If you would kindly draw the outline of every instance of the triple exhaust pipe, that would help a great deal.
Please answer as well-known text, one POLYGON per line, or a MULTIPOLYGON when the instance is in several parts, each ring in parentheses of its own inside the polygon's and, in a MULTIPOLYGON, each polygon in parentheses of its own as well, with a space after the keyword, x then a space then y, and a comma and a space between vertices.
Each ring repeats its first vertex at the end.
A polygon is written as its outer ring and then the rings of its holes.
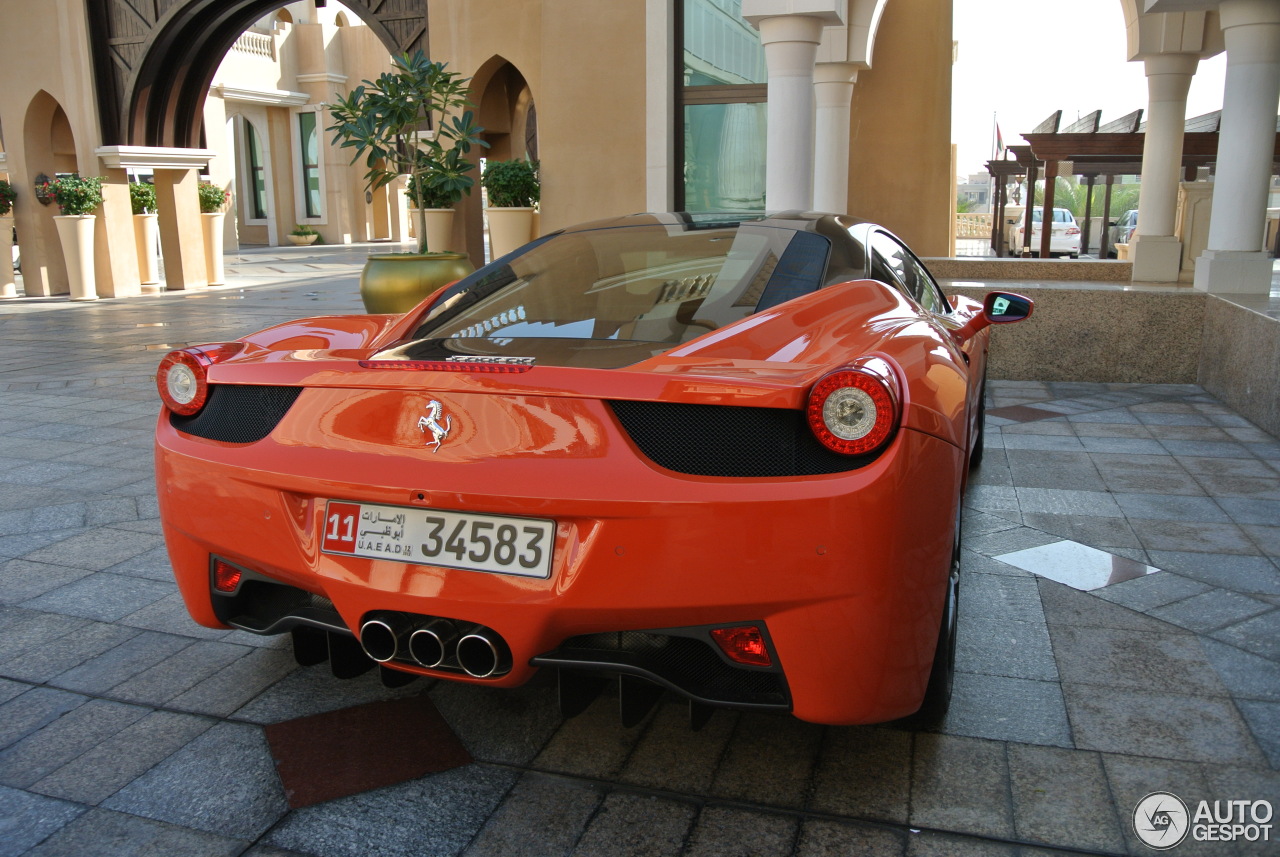
POLYGON ((366 654, 379 664, 397 660, 410 662, 426 668, 451 668, 454 662, 467 674, 476 678, 489 678, 504 674, 510 670, 512 663, 510 649, 500 635, 491 629, 476 625, 464 633, 453 620, 400 614, 381 613, 369 618, 361 625, 359 639, 366 654))

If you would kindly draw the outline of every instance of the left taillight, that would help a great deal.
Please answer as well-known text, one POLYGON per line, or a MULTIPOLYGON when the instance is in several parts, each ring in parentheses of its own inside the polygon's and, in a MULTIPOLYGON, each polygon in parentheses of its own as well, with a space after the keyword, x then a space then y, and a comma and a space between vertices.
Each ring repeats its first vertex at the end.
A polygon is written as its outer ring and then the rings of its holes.
POLYGON ((172 413, 184 416, 193 415, 202 409, 208 397, 207 371, 209 366, 227 359, 243 349, 243 343, 223 343, 214 345, 197 346, 171 351, 160 363, 156 377, 158 392, 164 404, 172 413))
POLYGON ((848 455, 861 455, 875 451, 888 442, 898 428, 900 409, 894 373, 882 360, 874 359, 858 365, 835 371, 821 378, 810 391, 807 407, 807 416, 810 427, 819 441, 831 451, 848 455))

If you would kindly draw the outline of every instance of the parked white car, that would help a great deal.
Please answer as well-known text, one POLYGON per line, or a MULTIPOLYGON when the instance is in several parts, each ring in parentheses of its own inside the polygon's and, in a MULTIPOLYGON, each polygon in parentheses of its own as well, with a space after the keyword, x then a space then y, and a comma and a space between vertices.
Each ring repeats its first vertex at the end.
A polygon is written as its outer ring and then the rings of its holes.
MULTIPOLYGON (((1071 212, 1064 208, 1054 208, 1050 240, 1050 256, 1065 255, 1076 259, 1081 251, 1081 232, 1071 212)), ((1025 222, 1020 216, 1016 223, 1011 224, 1008 233, 1008 253, 1012 256, 1020 255, 1024 242, 1025 222)), ((1043 209, 1036 208, 1032 212, 1032 232, 1030 247, 1031 255, 1036 255, 1040 252, 1043 209)))
POLYGON ((1108 256, 1115 259, 1117 255, 1116 245, 1129 243, 1130 238, 1136 227, 1138 210, 1134 209, 1127 211, 1118 219, 1110 224, 1108 228, 1108 256))

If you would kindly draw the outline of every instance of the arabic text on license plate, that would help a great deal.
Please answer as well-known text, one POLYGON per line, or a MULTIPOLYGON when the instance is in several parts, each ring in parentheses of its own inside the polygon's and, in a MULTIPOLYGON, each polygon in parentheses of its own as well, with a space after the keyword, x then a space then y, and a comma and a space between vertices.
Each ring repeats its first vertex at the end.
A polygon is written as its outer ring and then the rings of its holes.
POLYGON ((322 548, 325 552, 379 559, 393 559, 412 563, 539 578, 549 578, 556 525, 551 520, 521 518, 336 501, 328 501, 326 509, 322 548))

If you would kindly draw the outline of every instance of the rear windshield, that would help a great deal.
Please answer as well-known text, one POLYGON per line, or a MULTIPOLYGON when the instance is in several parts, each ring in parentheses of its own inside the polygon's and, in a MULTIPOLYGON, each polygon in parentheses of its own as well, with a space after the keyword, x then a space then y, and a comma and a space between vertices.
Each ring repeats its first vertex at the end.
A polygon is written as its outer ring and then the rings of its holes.
POLYGON ((820 235, 752 224, 714 228, 666 224, 609 228, 556 235, 503 264, 489 265, 457 284, 416 330, 414 339, 448 340, 581 339, 677 344, 743 318, 755 312, 817 289, 823 281, 830 241, 820 235))

